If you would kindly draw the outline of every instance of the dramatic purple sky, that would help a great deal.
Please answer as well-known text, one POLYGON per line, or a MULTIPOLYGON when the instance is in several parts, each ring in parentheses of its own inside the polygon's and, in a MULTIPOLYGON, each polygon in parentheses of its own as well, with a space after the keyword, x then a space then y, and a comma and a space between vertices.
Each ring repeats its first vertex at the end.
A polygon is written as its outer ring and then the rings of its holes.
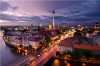
POLYGON ((96 22, 100 22, 100 1, 98 0, 4 0, 0 1, 0 25, 24 25, 28 24, 27 25, 31 24, 36 25, 38 24, 38 22, 43 25, 46 25, 52 22, 52 15, 51 10, 54 9, 56 13, 55 16, 55 22, 56 24, 60 24, 65 21, 68 25, 75 25, 79 24, 86 25, 91 25, 95 23, 96 22))

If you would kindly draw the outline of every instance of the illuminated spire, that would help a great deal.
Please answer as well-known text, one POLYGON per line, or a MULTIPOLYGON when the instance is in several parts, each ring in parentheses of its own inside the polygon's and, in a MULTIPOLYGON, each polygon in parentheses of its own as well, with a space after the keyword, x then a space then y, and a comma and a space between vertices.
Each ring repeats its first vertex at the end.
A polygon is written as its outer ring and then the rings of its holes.
POLYGON ((52 22, 53 26, 53 29, 55 29, 55 25, 54 18, 55 12, 53 8, 52 15, 53 13, 53 19, 52 20, 53 24, 52 22))
POLYGON ((54 16, 55 13, 54 8, 52 12, 54 16))

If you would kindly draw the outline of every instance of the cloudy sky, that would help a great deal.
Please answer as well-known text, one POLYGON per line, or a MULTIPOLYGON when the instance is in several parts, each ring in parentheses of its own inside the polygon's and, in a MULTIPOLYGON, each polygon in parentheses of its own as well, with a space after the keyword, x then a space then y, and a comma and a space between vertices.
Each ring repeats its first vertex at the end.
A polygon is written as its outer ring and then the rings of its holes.
POLYGON ((92 25, 97 22, 100 22, 100 1, 98 0, 4 0, 0 1, 0 25, 27 25, 31 24, 36 25, 39 23, 43 25, 46 25, 52 22, 52 14, 51 12, 54 8, 55 12, 55 22, 56 24, 60 24, 64 22, 65 22, 69 25, 79 25, 77 24, 86 25, 92 25))

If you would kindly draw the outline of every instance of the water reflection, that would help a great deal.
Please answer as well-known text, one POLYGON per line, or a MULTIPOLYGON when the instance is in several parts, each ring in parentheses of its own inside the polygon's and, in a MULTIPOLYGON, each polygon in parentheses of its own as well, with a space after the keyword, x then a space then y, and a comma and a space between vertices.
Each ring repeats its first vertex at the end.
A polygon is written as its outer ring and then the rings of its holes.
POLYGON ((68 61, 64 61, 66 65, 67 62, 68 61))
POLYGON ((66 66, 71 66, 70 63, 67 63, 66 66))
POLYGON ((54 66, 60 66, 60 61, 57 59, 55 59, 53 65, 54 66))
POLYGON ((1 58, 0 59, 1 61, 0 66, 4 66, 14 61, 19 59, 21 56, 18 55, 11 51, 12 50, 8 47, 6 45, 2 37, 3 36, 0 31, 0 52, 1 58))
POLYGON ((100 66, 100 64, 88 63, 84 63, 77 61, 71 61, 61 60, 52 58, 43 66, 100 66))
MULTIPOLYGON (((62 62, 58 59, 55 59, 52 65, 55 66, 62 66, 62 62)), ((64 62, 63 64, 66 66, 71 66, 69 62, 65 61, 64 62)))

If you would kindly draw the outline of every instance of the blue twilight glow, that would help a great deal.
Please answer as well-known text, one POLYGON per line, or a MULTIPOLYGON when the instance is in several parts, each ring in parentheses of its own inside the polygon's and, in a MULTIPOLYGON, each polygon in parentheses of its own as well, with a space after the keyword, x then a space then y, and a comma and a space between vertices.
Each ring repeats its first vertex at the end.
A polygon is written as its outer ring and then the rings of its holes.
POLYGON ((84 24, 88 25, 91 25, 96 22, 99 22, 100 20, 100 1, 98 0, 59 0, 51 1, 53 0, 49 1, 51 0, 46 1, 44 0, 45 1, 39 0, 41 1, 29 0, 4 0, 0 1, 0 25, 23 25, 30 24, 37 25, 38 23, 38 22, 43 25, 46 25, 50 23, 51 21, 52 23, 52 17, 51 10, 54 9, 56 13, 55 16, 55 20, 56 24, 59 24, 63 22, 64 21, 69 25, 74 25, 79 24, 86 25, 84 24))

